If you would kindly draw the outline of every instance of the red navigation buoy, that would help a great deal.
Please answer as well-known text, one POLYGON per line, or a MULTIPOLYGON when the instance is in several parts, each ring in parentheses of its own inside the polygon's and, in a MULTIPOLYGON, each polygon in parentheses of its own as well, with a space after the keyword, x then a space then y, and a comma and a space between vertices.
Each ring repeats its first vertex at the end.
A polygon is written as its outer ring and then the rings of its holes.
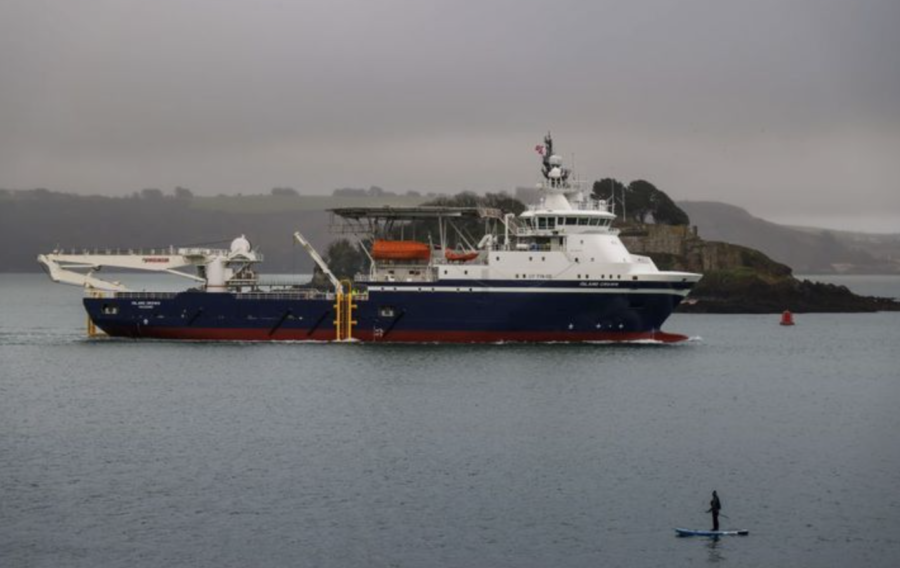
POLYGON ((785 326, 790 326, 794 325, 793 315, 789 310, 785 310, 782 314, 780 325, 785 326))

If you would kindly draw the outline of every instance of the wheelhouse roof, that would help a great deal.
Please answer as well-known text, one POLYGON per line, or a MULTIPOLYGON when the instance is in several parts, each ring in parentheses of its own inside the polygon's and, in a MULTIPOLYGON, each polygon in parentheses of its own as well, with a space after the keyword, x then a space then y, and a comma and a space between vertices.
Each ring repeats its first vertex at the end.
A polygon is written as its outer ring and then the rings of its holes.
POLYGON ((525 217, 539 216, 542 217, 592 217, 615 218, 615 215, 607 211, 595 210, 582 210, 578 209, 568 210, 550 210, 534 209, 523 212, 520 216, 525 217))
POLYGON ((502 212, 495 208, 471 207, 452 207, 434 206, 400 207, 385 206, 381 207, 349 207, 328 209, 328 211, 343 218, 356 220, 363 219, 405 220, 447 218, 502 218, 502 212))

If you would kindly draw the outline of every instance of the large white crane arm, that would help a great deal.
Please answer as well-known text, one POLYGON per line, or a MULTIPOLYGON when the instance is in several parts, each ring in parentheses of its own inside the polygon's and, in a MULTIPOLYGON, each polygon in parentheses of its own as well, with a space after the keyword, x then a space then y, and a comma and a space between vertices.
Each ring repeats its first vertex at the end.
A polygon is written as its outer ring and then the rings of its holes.
POLYGON ((108 291, 128 291, 128 288, 117 281, 109 281, 93 277, 93 271, 100 267, 85 265, 61 265, 53 255, 43 255, 38 255, 38 261, 46 270, 49 276, 54 282, 74 285, 86 288, 108 291), (80 272, 71 269, 76 266, 83 269, 88 269, 88 272, 80 272))
POLYGON ((127 287, 116 281, 109 281, 95 277, 94 272, 106 267, 156 272, 164 272, 203 282, 202 278, 181 272, 175 269, 197 264, 196 260, 180 254, 95 254, 87 253, 81 254, 51 253, 39 255, 37 261, 45 267, 51 279, 56 282, 80 286, 87 288, 110 291, 128 291, 127 287))
POLYGON ((51 253, 38 255, 38 262, 44 266, 53 281, 80 286, 91 289, 111 291, 129 291, 121 282, 108 281, 93 276, 95 272, 107 267, 120 269, 167 273, 201 283, 216 291, 225 290, 229 280, 252 264, 262 261, 262 255, 252 249, 250 242, 243 235, 233 240, 229 249, 221 249, 190 247, 179 248, 171 247, 160 249, 96 249, 79 252, 58 249, 51 253), (177 269, 191 266, 197 267, 198 275, 188 274, 177 269))

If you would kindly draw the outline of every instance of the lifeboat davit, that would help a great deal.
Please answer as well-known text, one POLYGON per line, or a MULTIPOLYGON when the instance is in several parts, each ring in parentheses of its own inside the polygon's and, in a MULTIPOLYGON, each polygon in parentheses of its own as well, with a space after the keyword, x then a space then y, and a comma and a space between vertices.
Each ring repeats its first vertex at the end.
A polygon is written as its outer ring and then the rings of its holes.
POLYGON ((426 261, 430 260, 431 255, 431 251, 428 244, 414 241, 399 241, 375 240, 371 250, 372 259, 379 260, 422 260, 426 261))
POLYGON ((782 314, 780 325, 785 326, 791 326, 795 324, 794 322, 792 313, 788 310, 785 310, 782 314))
POLYGON ((450 261, 459 262, 466 262, 474 259, 478 256, 478 252, 458 252, 451 250, 445 250, 445 258, 450 261))

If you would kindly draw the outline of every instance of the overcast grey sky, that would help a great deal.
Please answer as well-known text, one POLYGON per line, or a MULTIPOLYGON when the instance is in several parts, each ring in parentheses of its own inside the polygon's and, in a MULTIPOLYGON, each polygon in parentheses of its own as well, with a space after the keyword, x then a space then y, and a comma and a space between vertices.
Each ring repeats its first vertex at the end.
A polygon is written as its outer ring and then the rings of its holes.
POLYGON ((574 153, 580 178, 648 179, 677 199, 726 201, 771 220, 900 232, 900 0, 808 0, 476 1, 77 0, 0 0, 0 188, 21 189, 40 187, 82 193, 125 194, 147 187, 187 186, 199 194, 268 192, 272 186, 291 186, 305 193, 324 193, 338 187, 378 185, 394 191, 498 191, 535 183, 539 175, 534 147, 549 128, 566 158, 574 153))

